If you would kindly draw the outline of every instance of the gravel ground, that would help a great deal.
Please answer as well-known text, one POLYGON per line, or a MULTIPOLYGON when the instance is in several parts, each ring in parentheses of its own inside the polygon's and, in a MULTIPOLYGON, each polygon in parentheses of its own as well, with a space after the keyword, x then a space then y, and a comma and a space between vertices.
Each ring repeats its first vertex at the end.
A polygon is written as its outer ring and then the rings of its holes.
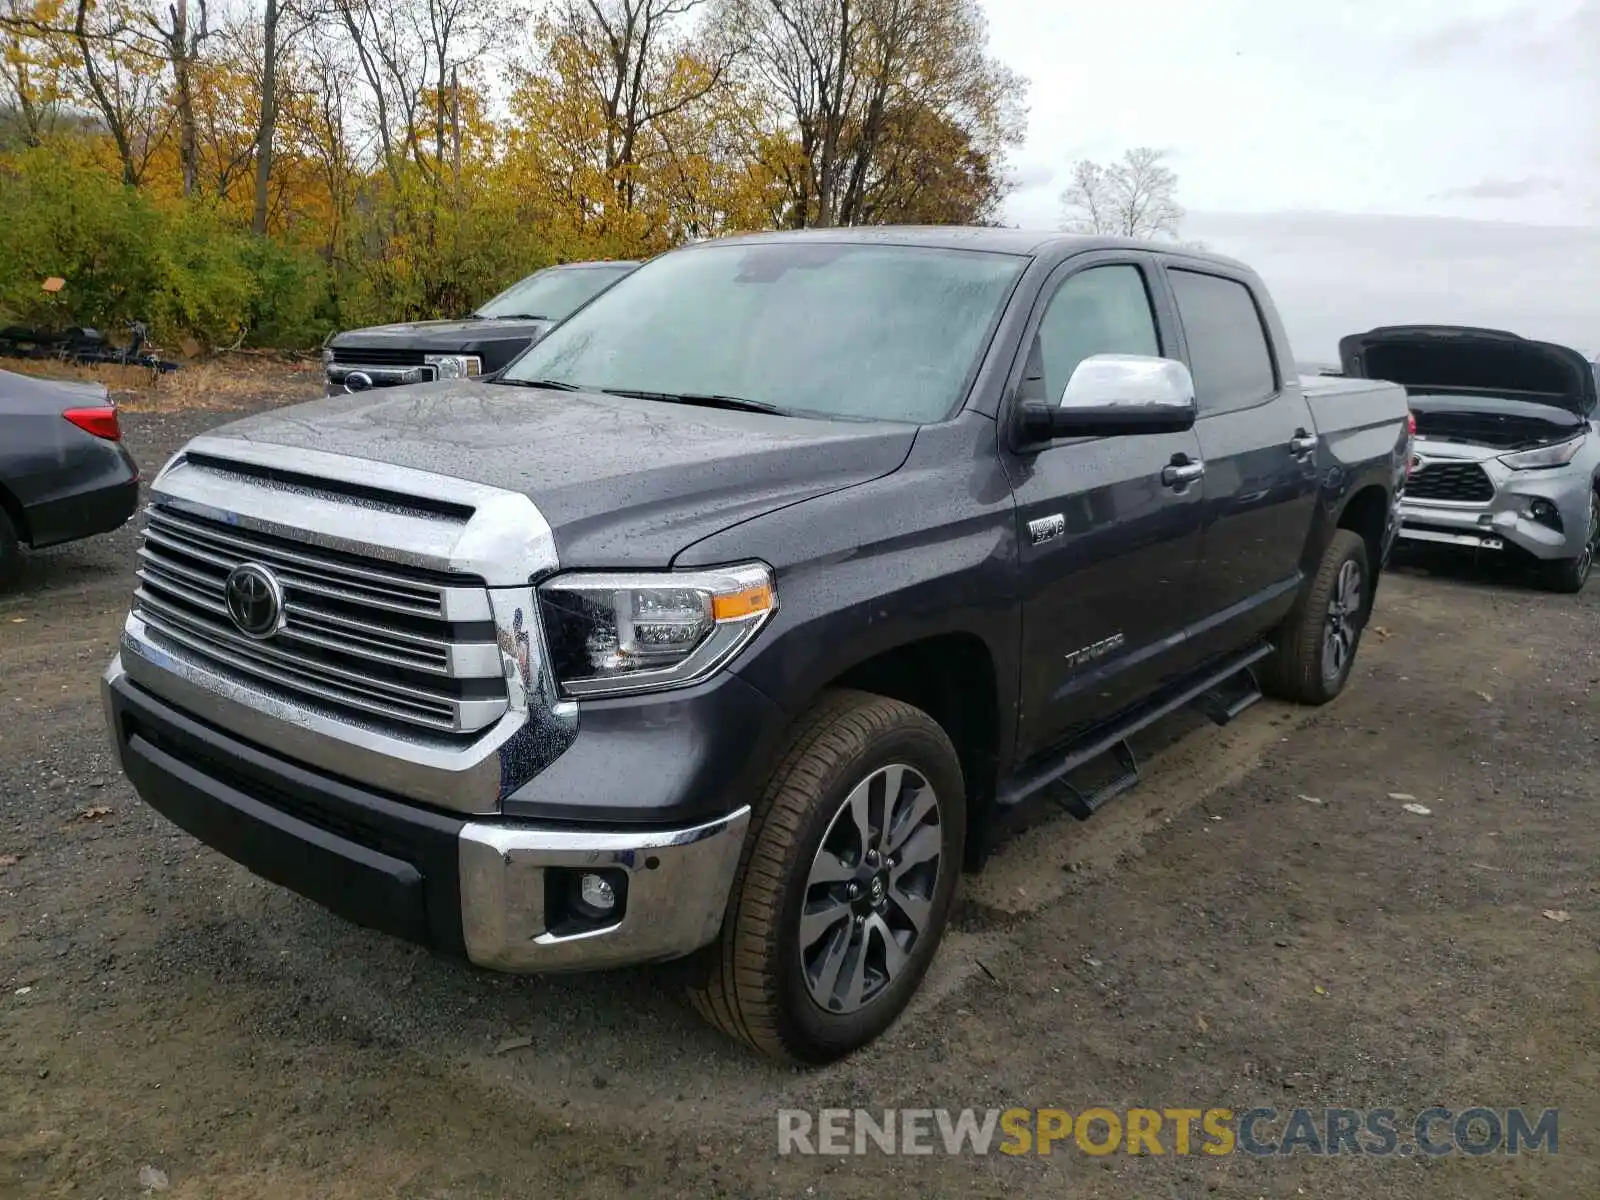
MULTIPOLYGON (((1176 718, 1145 738, 1146 782, 1084 825, 1040 810, 964 888, 956 924, 912 1013, 877 1047, 823 1072, 799 1073, 769 1067, 701 1027, 660 971, 536 980, 489 976, 346 924, 202 847, 141 805, 114 768, 102 726, 96 687, 131 592, 132 528, 36 557, 0 611, 0 1196, 377 1197, 617 1196, 941 1196, 1478 1198, 1600 1196, 1594 1128, 1600 1117, 1600 865, 1594 815, 1600 585, 1574 600, 1459 568, 1391 573, 1347 695, 1316 713, 1263 703, 1223 730, 1176 718), (776 1153, 778 1107, 1391 1107, 1410 1114, 1434 1104, 1561 1109, 1560 1153, 1487 1158, 1091 1157, 1067 1147, 1049 1156, 803 1157, 776 1153), (1429 815, 1409 814, 1391 794, 1413 795, 1429 815)), ((149 475, 186 439, 229 414, 129 413, 126 437, 149 475)))

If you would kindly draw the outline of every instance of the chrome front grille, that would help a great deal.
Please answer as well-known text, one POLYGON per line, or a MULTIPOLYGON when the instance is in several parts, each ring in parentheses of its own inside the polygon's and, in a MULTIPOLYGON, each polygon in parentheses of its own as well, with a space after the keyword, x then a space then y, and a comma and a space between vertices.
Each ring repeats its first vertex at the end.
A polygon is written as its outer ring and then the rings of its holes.
POLYGON ((423 365, 425 360, 425 352, 419 349, 372 347, 333 347, 332 360, 339 363, 395 366, 423 365))
POLYGON ((139 551, 134 611, 149 629, 186 653, 301 702, 370 720, 467 736, 493 725, 510 707, 488 593, 483 583, 345 554, 212 519, 159 502, 148 509, 144 541, 139 551), (283 596, 283 620, 277 632, 262 640, 243 633, 230 616, 224 587, 230 571, 247 563, 266 568, 279 581, 283 596))

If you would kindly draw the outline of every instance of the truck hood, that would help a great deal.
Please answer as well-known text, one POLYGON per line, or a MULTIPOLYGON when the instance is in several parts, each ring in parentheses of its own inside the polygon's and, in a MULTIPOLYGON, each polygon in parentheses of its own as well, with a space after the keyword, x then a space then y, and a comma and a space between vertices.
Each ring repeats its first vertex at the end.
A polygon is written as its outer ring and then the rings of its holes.
POLYGON ((549 320, 514 318, 474 318, 459 320, 432 320, 367 327, 338 333, 329 340, 328 346, 339 349, 380 348, 409 349, 432 353, 446 353, 472 351, 487 343, 510 341, 526 342, 542 336, 556 323, 549 320))
POLYGON ((1596 400, 1596 372, 1587 359, 1575 349, 1551 343, 1532 341, 1506 331, 1468 327, 1415 325, 1382 327, 1342 338, 1338 346, 1344 374, 1388 381, 1405 386, 1409 392, 1435 396, 1454 395, 1525 402, 1562 409, 1583 417, 1594 411, 1596 400))
POLYGON ((710 409, 591 393, 566 393, 465 381, 402 387, 338 396, 256 415, 218 428, 211 436, 324 451, 446 475, 529 495, 552 526, 563 567, 662 567, 695 541, 764 513, 891 473, 904 462, 916 432, 907 425, 832 421, 710 409))

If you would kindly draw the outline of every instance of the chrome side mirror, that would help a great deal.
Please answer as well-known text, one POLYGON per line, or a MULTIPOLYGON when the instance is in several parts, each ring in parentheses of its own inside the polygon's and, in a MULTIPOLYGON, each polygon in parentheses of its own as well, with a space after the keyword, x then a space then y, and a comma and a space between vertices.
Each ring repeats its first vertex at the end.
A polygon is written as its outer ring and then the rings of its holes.
POLYGON ((1196 413, 1195 388, 1188 367, 1178 360, 1144 355, 1102 354, 1087 357, 1079 363, 1063 390, 1058 412, 1071 415, 1073 422, 1115 423, 1127 427, 1127 432, 1181 431, 1192 427, 1196 413))

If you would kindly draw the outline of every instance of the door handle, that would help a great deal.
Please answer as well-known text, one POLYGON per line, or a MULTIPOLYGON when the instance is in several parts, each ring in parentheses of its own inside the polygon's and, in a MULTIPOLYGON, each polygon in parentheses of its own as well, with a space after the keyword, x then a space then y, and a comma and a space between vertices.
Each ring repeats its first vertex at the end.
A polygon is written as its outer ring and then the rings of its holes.
POLYGON ((1205 473, 1204 462, 1188 460, 1186 456, 1178 455, 1162 470, 1161 479, 1166 487, 1180 488, 1193 481, 1200 479, 1205 473))
POLYGON ((1303 459, 1313 454, 1317 447, 1318 439, 1301 428, 1297 430, 1295 434, 1289 441, 1289 446, 1293 455, 1298 459, 1303 459))

